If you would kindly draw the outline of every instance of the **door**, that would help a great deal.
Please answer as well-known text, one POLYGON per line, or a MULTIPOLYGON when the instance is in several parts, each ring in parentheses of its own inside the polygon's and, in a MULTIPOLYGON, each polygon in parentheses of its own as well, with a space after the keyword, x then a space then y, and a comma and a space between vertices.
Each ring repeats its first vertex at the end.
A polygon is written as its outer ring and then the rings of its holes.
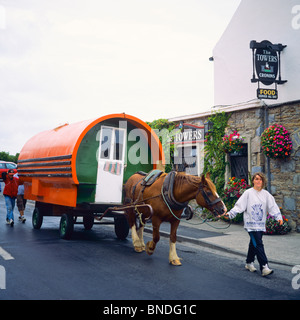
POLYGON ((241 151, 236 153, 237 152, 233 153, 230 154, 230 158, 231 176, 240 179, 245 179, 248 184, 248 159, 247 144, 243 144, 243 147, 241 151))
POLYGON ((230 157, 231 169, 231 176, 240 179, 245 179, 245 180, 248 184, 248 157, 246 156, 233 156, 235 157, 230 157))
POLYGON ((98 166, 96 186, 95 202, 108 203, 116 203, 120 204, 122 201, 122 191, 123 183, 126 140, 126 129, 106 126, 101 126, 100 141, 98 160, 98 166))

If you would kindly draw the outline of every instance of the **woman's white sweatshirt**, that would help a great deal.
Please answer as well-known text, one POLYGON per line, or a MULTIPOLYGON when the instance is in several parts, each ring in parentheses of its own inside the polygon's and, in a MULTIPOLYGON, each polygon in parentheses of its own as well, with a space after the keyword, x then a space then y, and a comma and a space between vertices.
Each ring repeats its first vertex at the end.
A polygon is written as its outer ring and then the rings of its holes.
POLYGON ((248 232, 253 231, 266 231, 265 223, 266 225, 267 212, 277 220, 282 220, 282 218, 279 207, 276 203, 274 198, 267 190, 263 189, 259 191, 255 190, 254 188, 250 188, 244 192, 235 205, 228 213, 230 219, 232 219, 239 213, 244 213, 243 217, 244 223, 244 227, 248 232))

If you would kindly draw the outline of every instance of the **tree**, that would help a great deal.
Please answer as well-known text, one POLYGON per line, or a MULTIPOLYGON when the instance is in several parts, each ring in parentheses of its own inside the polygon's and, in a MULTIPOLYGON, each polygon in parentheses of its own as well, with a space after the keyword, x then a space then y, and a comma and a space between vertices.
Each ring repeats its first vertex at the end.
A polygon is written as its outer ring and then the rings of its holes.
POLYGON ((16 155, 10 155, 8 152, 2 151, 0 153, 0 160, 5 161, 17 163, 19 155, 19 153, 14 154, 16 155))

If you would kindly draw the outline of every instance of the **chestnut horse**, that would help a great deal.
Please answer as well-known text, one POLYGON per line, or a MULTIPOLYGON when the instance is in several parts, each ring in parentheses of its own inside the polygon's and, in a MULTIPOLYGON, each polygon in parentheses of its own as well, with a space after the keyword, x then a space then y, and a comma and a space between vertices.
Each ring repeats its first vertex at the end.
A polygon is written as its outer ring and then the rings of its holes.
POLYGON ((181 265, 180 259, 176 252, 176 234, 180 221, 180 217, 184 208, 190 200, 195 199, 199 205, 208 209, 216 216, 224 214, 227 210, 225 205, 216 192, 216 187, 210 179, 209 174, 199 177, 186 174, 174 172, 173 196, 176 203, 183 206, 179 209, 173 209, 166 203, 166 199, 163 194, 162 187, 167 175, 166 173, 161 174, 157 180, 151 185, 147 187, 143 186, 143 176, 139 173, 132 175, 125 184, 125 202, 133 204, 143 203, 151 205, 153 212, 152 220, 153 232, 153 239, 147 243, 146 248, 143 239, 144 222, 148 212, 145 210, 140 209, 138 213, 142 219, 141 226, 137 228, 137 214, 136 210, 128 210, 127 214, 133 242, 133 245, 136 252, 141 252, 146 250, 147 254, 152 255, 160 238, 159 230, 161 223, 166 221, 171 224, 170 240, 169 261, 172 265, 181 265))

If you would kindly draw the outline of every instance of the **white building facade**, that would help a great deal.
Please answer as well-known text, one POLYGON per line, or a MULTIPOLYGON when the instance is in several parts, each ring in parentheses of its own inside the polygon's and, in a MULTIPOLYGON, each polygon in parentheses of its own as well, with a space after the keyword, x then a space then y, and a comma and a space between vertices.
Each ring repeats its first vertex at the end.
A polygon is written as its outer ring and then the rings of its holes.
MULTIPOLYGON (((278 99, 271 102, 274 103, 280 103, 299 99, 300 67, 300 0, 242 0, 231 21, 213 50, 214 76, 214 105, 219 106, 238 104, 257 99, 257 83, 252 83, 251 80, 253 72, 252 54, 249 43, 253 40, 259 42, 267 40, 274 44, 281 44, 286 46, 281 53, 281 77, 288 82, 278 86, 278 99)), ((274 88, 274 85, 267 86, 263 85, 261 87, 269 89, 274 88)), ((270 100, 265 100, 266 103, 270 103, 270 100)))

